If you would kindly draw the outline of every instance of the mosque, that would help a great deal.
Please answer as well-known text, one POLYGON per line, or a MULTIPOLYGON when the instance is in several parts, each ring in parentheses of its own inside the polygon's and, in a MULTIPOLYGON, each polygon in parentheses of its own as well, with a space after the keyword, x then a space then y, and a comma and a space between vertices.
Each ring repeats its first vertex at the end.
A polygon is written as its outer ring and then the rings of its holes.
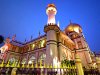
POLYGON ((39 62, 41 60, 43 61, 41 62, 51 65, 55 65, 59 66, 61 62, 62 61, 66 59, 69 60, 75 60, 75 54, 77 53, 80 57, 81 61, 83 65, 83 66, 88 67, 86 66, 94 65, 95 63, 95 57, 93 53, 90 49, 82 31, 82 26, 76 23, 72 23, 68 24, 66 28, 62 31, 59 26, 59 24, 56 24, 56 21, 55 16, 57 12, 56 6, 53 4, 48 4, 47 8, 46 9, 46 13, 48 17, 47 23, 44 27, 44 30, 45 34, 38 37, 27 42, 23 43, 19 42, 20 41, 15 40, 15 36, 13 36, 13 39, 7 38, 6 37, 5 43, 0 49, 0 59, 5 61, 3 62, 8 63, 6 62, 10 61, 10 63, 16 62, 16 63, 20 61, 21 64, 29 64, 39 62))

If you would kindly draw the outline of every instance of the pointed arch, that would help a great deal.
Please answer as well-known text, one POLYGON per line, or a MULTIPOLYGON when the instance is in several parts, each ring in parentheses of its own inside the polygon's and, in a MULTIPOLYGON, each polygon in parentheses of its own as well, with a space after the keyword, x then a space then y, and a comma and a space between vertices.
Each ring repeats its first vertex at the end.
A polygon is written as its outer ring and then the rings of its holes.
POLYGON ((18 59, 14 57, 12 57, 9 59, 9 63, 11 66, 14 62, 16 66, 18 62, 18 59))
POLYGON ((21 64, 26 64, 27 60, 26 58, 23 58, 21 64))
POLYGON ((30 57, 28 63, 30 64, 35 63, 36 57, 34 55, 30 57))
POLYGON ((39 60, 44 60, 46 58, 46 54, 44 53, 42 53, 39 58, 39 60))

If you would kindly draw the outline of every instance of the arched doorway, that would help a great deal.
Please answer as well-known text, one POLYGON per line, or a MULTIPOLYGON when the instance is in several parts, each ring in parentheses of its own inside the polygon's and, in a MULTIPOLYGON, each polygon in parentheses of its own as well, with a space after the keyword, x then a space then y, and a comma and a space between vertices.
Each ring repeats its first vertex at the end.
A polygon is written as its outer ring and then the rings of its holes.
POLYGON ((23 58, 21 64, 26 64, 27 59, 25 58, 23 58))
POLYGON ((38 60, 38 62, 42 61, 44 64, 45 57, 46 59, 46 54, 42 53, 44 54, 41 54, 38 60))
POLYGON ((35 56, 31 56, 28 62, 28 64, 36 63, 35 62, 36 59, 35 56))
POLYGON ((13 57, 9 59, 9 65, 12 65, 14 62, 15 66, 18 64, 18 59, 17 59, 14 57, 13 57))

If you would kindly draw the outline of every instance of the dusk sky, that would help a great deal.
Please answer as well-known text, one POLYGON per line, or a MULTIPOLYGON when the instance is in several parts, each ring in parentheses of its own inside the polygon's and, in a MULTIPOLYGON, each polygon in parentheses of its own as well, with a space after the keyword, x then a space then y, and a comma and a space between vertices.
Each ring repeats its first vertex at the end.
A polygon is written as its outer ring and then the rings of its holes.
POLYGON ((57 9, 56 22, 60 21, 60 26, 61 30, 64 30, 65 27, 68 26, 70 19, 73 23, 77 23, 80 24, 83 30, 83 33, 85 37, 87 42, 88 42, 89 46, 92 51, 99 51, 100 49, 100 0, 0 0, 0 35, 3 35, 6 39, 6 37, 10 37, 11 38, 15 33, 16 35, 16 40, 23 42, 24 42, 25 38, 29 42, 32 35, 34 39, 35 38, 38 37, 39 30, 41 33, 41 35, 45 34, 44 31, 44 26, 47 22, 46 8, 49 3, 54 3, 56 5, 57 9))

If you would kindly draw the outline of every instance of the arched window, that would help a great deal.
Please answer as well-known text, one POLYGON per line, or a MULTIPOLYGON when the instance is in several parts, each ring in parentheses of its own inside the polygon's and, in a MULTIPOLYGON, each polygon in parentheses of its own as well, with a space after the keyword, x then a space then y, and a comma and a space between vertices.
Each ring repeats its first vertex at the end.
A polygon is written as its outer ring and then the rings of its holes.
POLYGON ((45 47, 46 43, 46 41, 45 40, 41 40, 40 45, 41 47, 45 47))
POLYGON ((42 56, 41 54, 38 60, 39 65, 40 63, 41 62, 42 62, 42 66, 46 57, 46 54, 43 53, 42 56))
POLYGON ((78 43, 79 50, 80 49, 84 46, 82 46, 82 42, 80 41, 76 42, 78 43))
POLYGON ((37 43, 36 41, 34 49, 38 49, 39 47, 38 41, 37 43))
POLYGON ((13 57, 9 59, 9 63, 11 66, 14 62, 15 65, 17 65, 18 61, 19 60, 13 57))
POLYGON ((32 44, 31 47, 33 51, 35 48, 35 44, 32 44))
POLYGON ((25 58, 24 58, 21 63, 22 64, 26 64, 27 59, 25 58))
POLYGON ((35 62, 36 58, 33 56, 29 59, 28 63, 31 64, 35 62))
POLYGON ((46 58, 46 54, 43 53, 39 58, 39 60, 44 60, 46 58))
POLYGON ((68 59, 67 58, 66 53, 63 53, 62 56, 62 60, 68 59))

